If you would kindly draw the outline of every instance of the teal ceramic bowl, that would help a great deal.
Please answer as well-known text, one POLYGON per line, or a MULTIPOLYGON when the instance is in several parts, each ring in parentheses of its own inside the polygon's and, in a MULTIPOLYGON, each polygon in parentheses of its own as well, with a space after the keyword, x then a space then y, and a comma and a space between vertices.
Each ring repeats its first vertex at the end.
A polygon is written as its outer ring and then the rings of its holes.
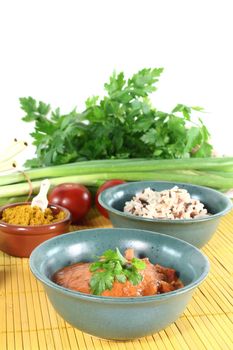
POLYGON ((207 276, 209 268, 208 260, 198 249, 184 241, 165 235, 132 229, 119 229, 93 229, 74 232, 51 239, 43 243, 34 250, 30 257, 30 268, 36 278, 42 282, 48 297, 56 311, 69 323, 80 330, 94 336, 106 339, 125 340, 133 339, 149 335, 163 329, 173 322, 182 314, 194 291, 207 276), (184 288, 169 293, 145 297, 123 298, 104 297, 85 294, 73 291, 60 286, 51 281, 51 276, 58 270, 73 263, 94 260, 96 256, 100 256, 106 249, 115 249, 116 246, 123 252, 128 247, 134 248, 136 257, 149 257, 152 263, 157 263, 169 267, 175 268, 184 284, 184 288))
POLYGON ((113 187, 102 192, 99 197, 100 204, 108 211, 109 217, 114 227, 133 228, 153 231, 163 233, 186 241, 199 248, 203 247, 211 238, 216 230, 220 220, 232 207, 232 202, 227 196, 215 190, 205 187, 184 183, 156 181, 142 181, 140 182, 131 182, 113 187), (123 212, 125 202, 131 200, 134 195, 149 187, 154 190, 159 191, 170 189, 175 186, 187 190, 193 198, 199 199, 205 206, 211 215, 202 218, 173 220, 169 219, 151 219, 136 216, 123 212))

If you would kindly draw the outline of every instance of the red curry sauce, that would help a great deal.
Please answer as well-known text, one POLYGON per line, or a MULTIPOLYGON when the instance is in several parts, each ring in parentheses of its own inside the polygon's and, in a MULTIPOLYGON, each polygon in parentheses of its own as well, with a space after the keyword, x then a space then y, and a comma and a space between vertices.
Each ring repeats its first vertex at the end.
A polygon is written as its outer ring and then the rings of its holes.
MULTIPOLYGON (((183 287, 184 285, 178 277, 174 269, 164 267, 157 264, 153 265, 147 258, 142 259, 146 265, 146 269, 139 271, 143 278, 140 284, 134 285, 128 280, 124 283, 115 280, 111 290, 106 290, 101 294, 102 296, 117 297, 132 297, 149 296, 169 292, 183 287)), ((69 289, 88 294, 92 294, 89 284, 92 274, 89 270, 91 263, 77 263, 61 269, 54 274, 52 280, 59 285, 69 289)), ((132 251, 130 256, 133 256, 132 251)), ((125 254, 127 257, 127 250, 125 254)))

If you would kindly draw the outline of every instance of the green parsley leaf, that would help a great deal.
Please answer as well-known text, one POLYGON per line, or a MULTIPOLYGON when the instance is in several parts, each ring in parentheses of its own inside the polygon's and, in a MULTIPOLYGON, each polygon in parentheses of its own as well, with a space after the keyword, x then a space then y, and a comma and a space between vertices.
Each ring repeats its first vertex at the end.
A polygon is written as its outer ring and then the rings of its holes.
POLYGON ((93 263, 92 263, 90 267, 90 271, 93 272, 99 270, 101 268, 102 264, 101 262, 95 262, 93 263))
POLYGON ((145 262, 140 259, 136 258, 133 258, 131 262, 134 267, 139 270, 144 270, 145 268, 145 262))
POLYGON ((129 281, 134 285, 135 285, 139 284, 142 280, 142 275, 140 274, 136 271, 132 271, 128 277, 129 281))
POLYGON ((125 274, 119 274, 121 275, 117 275, 115 276, 116 280, 120 282, 121 283, 125 283, 127 279, 127 278, 125 274))
POLYGON ((113 277, 110 271, 102 271, 104 272, 99 272, 92 275, 92 277, 90 281, 90 286, 93 293, 93 294, 98 295, 103 294, 101 293, 107 289, 111 289, 114 281, 114 275, 113 277))
POLYGON ((86 99, 86 108, 78 113, 75 108, 66 114, 62 114, 59 108, 52 110, 49 104, 27 97, 20 98, 21 109, 26 113, 22 119, 26 122, 34 122, 36 128, 31 135, 33 139, 33 143, 36 147, 36 158, 25 164, 34 167, 38 167, 63 164, 84 160, 125 158, 148 158, 161 159, 195 157, 211 157, 212 147, 209 142, 209 133, 200 118, 197 123, 192 123, 192 114, 204 112, 202 108, 197 106, 190 107, 179 103, 170 113, 157 110, 152 104, 149 95, 157 89, 157 85, 164 68, 145 68, 140 70, 127 80, 123 72, 118 73, 114 72, 104 86, 106 93, 105 97, 93 96, 86 99))
POLYGON ((92 272, 92 276, 90 282, 90 286, 92 293, 96 295, 100 295, 107 289, 111 289, 115 280, 121 283, 125 283, 128 279, 133 285, 136 285, 142 281, 142 276, 138 271, 146 268, 145 262, 137 258, 133 258, 131 261, 127 261, 120 252, 118 248, 114 250, 107 250, 99 257, 99 261, 93 262, 90 266, 90 271, 92 272))
POLYGON ((118 261, 123 264, 126 263, 126 259, 124 257, 120 252, 118 248, 117 247, 115 251, 111 250, 108 250, 103 253, 103 258, 104 256, 105 261, 118 261))

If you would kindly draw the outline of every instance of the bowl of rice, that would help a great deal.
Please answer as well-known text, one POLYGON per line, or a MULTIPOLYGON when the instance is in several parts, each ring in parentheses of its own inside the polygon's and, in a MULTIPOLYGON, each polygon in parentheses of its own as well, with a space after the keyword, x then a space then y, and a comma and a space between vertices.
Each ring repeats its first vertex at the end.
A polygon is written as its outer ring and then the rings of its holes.
POLYGON ((232 207, 232 203, 230 199, 222 193, 210 188, 184 183, 161 181, 140 181, 138 182, 130 182, 107 189, 100 194, 99 201, 102 206, 108 211, 109 217, 114 227, 131 228, 143 229, 166 234, 183 240, 199 248, 203 247, 211 238, 216 230, 219 223, 220 219, 230 211, 232 207))

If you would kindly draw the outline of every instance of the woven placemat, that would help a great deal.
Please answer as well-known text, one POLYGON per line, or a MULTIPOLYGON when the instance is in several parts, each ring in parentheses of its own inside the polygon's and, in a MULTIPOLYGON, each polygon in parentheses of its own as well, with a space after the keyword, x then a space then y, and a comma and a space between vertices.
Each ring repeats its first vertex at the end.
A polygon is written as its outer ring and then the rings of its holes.
MULTIPOLYGON (((191 349, 196 350, 204 349, 213 350, 217 349, 226 350, 233 350, 233 211, 221 220, 222 221, 212 240, 203 248, 203 252, 207 255, 211 263, 211 270, 208 277, 195 293, 192 300, 183 314, 176 322, 162 331, 151 336, 128 342, 119 341, 119 342, 101 340, 83 333, 66 323, 55 311, 48 300, 40 283, 34 278, 29 269, 28 259, 14 258, 0 252, 0 350, 36 350, 69 349, 90 350, 94 349, 103 350, 137 350, 141 349, 146 350, 166 350, 170 349, 179 350, 191 349)), ((99 227, 111 227, 110 221, 98 215, 93 209, 82 225, 70 227, 75 230, 99 227)))

